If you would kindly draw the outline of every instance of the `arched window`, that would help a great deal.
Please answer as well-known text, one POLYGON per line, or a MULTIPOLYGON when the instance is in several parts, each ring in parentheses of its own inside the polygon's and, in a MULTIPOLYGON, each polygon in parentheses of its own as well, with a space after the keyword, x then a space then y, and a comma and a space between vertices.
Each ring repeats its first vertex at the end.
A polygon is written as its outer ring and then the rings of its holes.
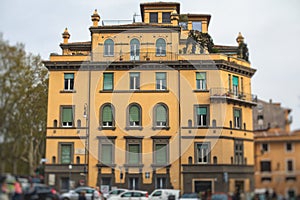
POLYGON ((166 43, 164 39, 160 38, 156 41, 156 56, 166 56, 166 43))
POLYGON ((76 164, 80 164, 80 157, 78 155, 76 158, 76 164))
POLYGON ((136 39, 132 39, 130 42, 130 59, 133 60, 139 60, 140 58, 139 59, 140 53, 140 44, 139 40, 136 39))
POLYGON ((193 160, 191 156, 189 156, 188 159, 188 164, 193 164, 193 160))
POLYGON ((53 127, 57 127, 58 122, 56 121, 58 120, 54 120, 53 123, 53 127))
POLYGON ((128 112, 129 120, 129 126, 132 127, 137 127, 141 126, 141 108, 140 106, 136 104, 131 104, 133 105, 130 105, 128 110, 129 114, 128 112))
POLYGON ((81 120, 79 118, 77 121, 77 128, 81 128, 81 120))
POLYGON ((213 159, 213 163, 216 164, 218 163, 218 160, 216 156, 214 156, 213 159))
POLYGON ((113 40, 109 39, 107 39, 106 41, 105 39, 104 46, 104 56, 113 56, 114 54, 114 44, 113 40))
POLYGON ((155 107, 155 126, 158 127, 167 127, 168 125, 168 110, 166 105, 164 104, 157 104, 155 107))
POLYGON ((110 104, 105 104, 101 107, 100 111, 101 113, 101 123, 100 123, 102 127, 113 127, 114 125, 114 110, 112 105, 110 104))
POLYGON ((56 157, 54 155, 52 158, 52 164, 56 164, 56 157))

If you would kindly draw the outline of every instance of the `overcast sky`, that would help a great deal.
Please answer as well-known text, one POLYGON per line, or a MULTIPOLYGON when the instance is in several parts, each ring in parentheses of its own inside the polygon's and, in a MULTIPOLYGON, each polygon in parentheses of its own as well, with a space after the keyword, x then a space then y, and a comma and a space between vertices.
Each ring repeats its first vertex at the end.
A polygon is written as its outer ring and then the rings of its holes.
MULTIPOLYGON (((252 80, 252 92, 258 95, 260 99, 266 100, 273 99, 273 102, 281 102, 284 107, 291 108, 293 119, 292 130, 300 129, 300 50, 300 0, 294 0, 185 0, 175 2, 181 2, 181 13, 199 13, 212 15, 209 28, 209 32, 213 39, 215 44, 236 45, 236 37, 241 31, 250 50, 250 60, 253 68, 258 69, 252 80)), ((61 34, 67 26, 71 35, 70 41, 90 41, 90 34, 88 29, 91 25, 90 17, 94 9, 98 9, 101 19, 131 19, 134 13, 140 14, 139 4, 147 1, 129 0, 61 0, 0 0, 0 30, 3 34, 4 39, 10 41, 11 45, 17 42, 24 43, 28 52, 41 55, 44 60, 48 59, 51 52, 62 53, 58 43, 62 42, 61 34)))

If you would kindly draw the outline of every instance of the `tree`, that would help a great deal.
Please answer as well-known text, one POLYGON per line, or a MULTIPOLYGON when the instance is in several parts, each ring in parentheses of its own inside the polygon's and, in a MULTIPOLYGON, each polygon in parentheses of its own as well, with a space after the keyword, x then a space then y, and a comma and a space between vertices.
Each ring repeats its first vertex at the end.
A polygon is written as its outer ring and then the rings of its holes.
POLYGON ((44 154, 47 104, 48 76, 46 68, 42 67, 41 57, 26 53, 23 44, 10 45, 8 42, 3 40, 2 35, 0 35, 0 144, 0 158, 2 161, 0 165, 0 173, 9 172, 16 174, 33 174, 34 167, 36 167, 44 154))
POLYGON ((192 53, 195 53, 196 51, 196 46, 199 45, 200 45, 200 53, 204 53, 204 49, 207 49, 209 53, 211 53, 215 50, 213 49, 214 45, 213 40, 211 37, 208 33, 204 33, 197 30, 191 30, 189 33, 187 40, 187 45, 192 44, 192 53))

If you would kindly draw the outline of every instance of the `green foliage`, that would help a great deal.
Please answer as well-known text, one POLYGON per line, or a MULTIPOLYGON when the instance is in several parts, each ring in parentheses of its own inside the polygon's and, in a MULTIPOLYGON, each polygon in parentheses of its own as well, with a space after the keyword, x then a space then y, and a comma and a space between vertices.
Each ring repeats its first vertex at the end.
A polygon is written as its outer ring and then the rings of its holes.
POLYGON ((203 33, 199 31, 195 30, 191 30, 189 33, 187 41, 187 45, 190 44, 192 44, 192 53, 195 53, 196 47, 196 45, 200 45, 201 49, 201 53, 205 52, 204 51, 203 49, 207 49, 210 54, 211 52, 212 54, 214 45, 213 40, 209 34, 207 33, 203 33))
POLYGON ((23 44, 10 45, 6 40, 5 42, 0 34, 0 161, 0 173, 7 172, 22 174, 33 174, 33 167, 39 163, 40 158, 44 156, 45 136, 47 106, 48 76, 47 70, 42 66, 41 57, 26 53, 23 44))
POLYGON ((238 57, 243 59, 247 61, 249 61, 249 51, 246 43, 242 42, 241 42, 238 47, 238 49, 237 53, 238 57))

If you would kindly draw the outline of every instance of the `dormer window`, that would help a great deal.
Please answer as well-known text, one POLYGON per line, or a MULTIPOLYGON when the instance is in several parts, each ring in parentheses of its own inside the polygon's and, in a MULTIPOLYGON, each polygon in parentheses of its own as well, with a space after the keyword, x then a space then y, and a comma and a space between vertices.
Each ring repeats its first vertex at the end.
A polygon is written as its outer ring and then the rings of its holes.
POLYGON ((150 23, 158 23, 158 13, 156 12, 151 12, 150 15, 150 23))

